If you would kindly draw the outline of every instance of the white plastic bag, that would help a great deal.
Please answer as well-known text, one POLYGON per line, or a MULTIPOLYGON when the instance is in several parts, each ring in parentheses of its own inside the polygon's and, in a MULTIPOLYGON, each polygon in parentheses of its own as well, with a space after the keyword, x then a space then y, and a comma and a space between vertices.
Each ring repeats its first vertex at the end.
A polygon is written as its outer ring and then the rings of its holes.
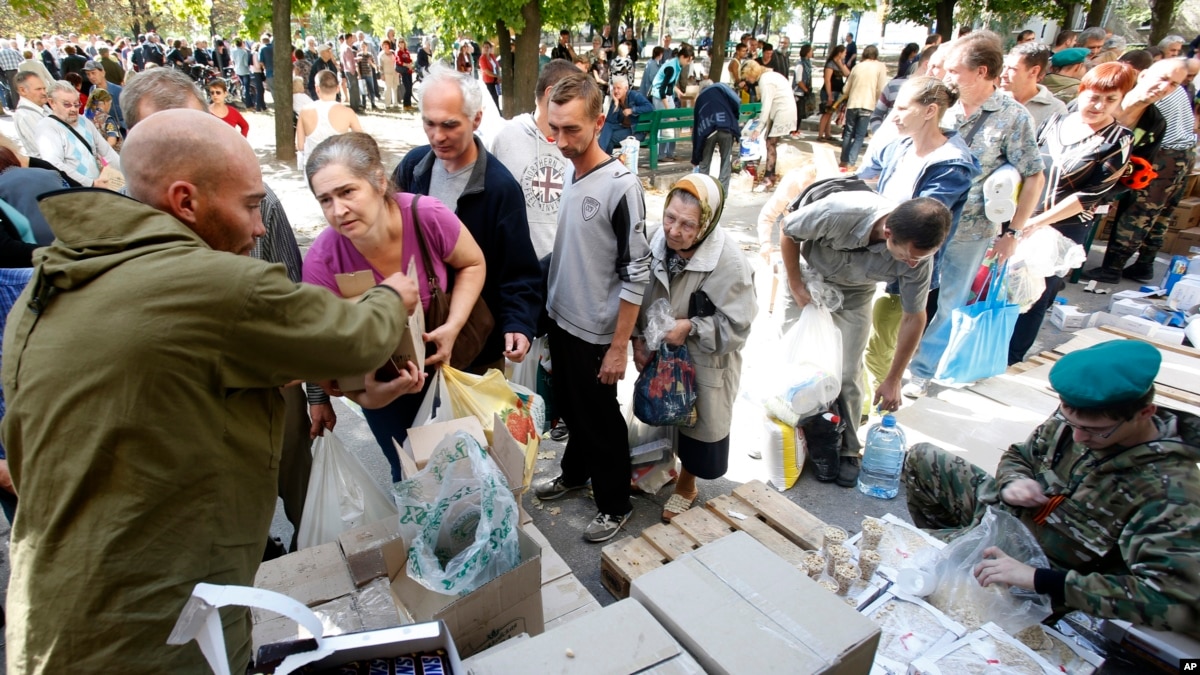
POLYGON ((408 479, 395 484, 393 490, 400 513, 399 529, 404 541, 409 544, 407 570, 408 576, 430 590, 449 595, 466 594, 515 567, 521 561, 518 538, 519 517, 517 505, 502 472, 480 443, 467 433, 458 432, 445 438, 434 451, 425 469, 408 479))
POLYGON ((297 545, 301 549, 335 541, 342 532, 396 515, 397 509, 387 494, 376 482, 360 461, 348 451, 333 432, 327 432, 313 443, 313 462, 304 509, 297 537, 297 545))
POLYGON ((1045 290, 1045 277, 1034 274, 1024 260, 1010 261, 1005 284, 1008 302, 1019 306, 1021 313, 1025 313, 1041 296, 1045 290))
POLYGON ((765 155, 765 145, 764 140, 761 134, 757 140, 751 140, 752 133, 762 130, 762 123, 757 117, 748 122, 741 132, 740 155, 741 162, 749 162, 762 160, 765 155))
POLYGON ((840 331, 834 323, 830 309, 811 303, 803 308, 800 318, 782 337, 780 353, 785 357, 776 380, 778 384, 775 395, 787 403, 799 421, 824 410, 837 398, 841 388, 842 342, 840 331))
POLYGON ((1023 261, 1028 267, 1031 274, 1043 278, 1053 276, 1063 276, 1072 270, 1082 265, 1086 258, 1086 253, 1081 246, 1051 227, 1042 227, 1021 238, 1010 261, 1010 274, 1015 261, 1023 261))
POLYGON ((530 347, 521 363, 507 361, 507 379, 513 384, 518 385, 530 391, 536 391, 537 385, 537 374, 540 358, 547 340, 543 336, 532 339, 530 347))

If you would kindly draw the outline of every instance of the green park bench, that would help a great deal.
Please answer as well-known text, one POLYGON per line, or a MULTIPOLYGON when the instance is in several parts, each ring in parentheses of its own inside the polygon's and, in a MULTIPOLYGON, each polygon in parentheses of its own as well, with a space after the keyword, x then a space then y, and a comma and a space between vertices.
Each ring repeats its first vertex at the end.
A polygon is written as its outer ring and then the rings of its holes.
MULTIPOLYGON (((658 169, 658 146, 664 142, 690 142, 690 136, 680 136, 680 130, 686 129, 690 130, 693 126, 693 108, 688 108, 658 110, 639 116, 638 124, 634 129, 635 133, 645 133, 645 138, 641 141, 640 146, 648 149, 648 165, 652 171, 658 169), (661 132, 667 129, 677 130, 674 139, 665 140, 661 138, 661 132)), ((761 113, 761 103, 750 103, 740 105, 739 126, 743 126, 761 113)))

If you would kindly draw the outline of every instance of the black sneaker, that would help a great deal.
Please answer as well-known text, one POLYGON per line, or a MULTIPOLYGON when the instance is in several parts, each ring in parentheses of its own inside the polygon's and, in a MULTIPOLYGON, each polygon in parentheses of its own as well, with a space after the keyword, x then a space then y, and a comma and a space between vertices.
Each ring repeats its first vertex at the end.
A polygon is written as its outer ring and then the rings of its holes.
POLYGON ((1086 279, 1097 281, 1101 283, 1115 284, 1119 282, 1121 278, 1121 272, 1119 271, 1104 267, 1095 267, 1097 268, 1087 269, 1082 272, 1082 277, 1086 279))
POLYGON ((1138 262, 1126 268, 1122 271, 1122 276, 1126 278, 1139 282, 1148 282, 1153 280, 1154 276, 1153 262, 1146 263, 1138 262))
POLYGON ((589 524, 585 530, 583 536, 586 541, 596 543, 607 541, 614 537, 632 514, 631 510, 622 516, 613 516, 600 512, 589 524))
POLYGON ((839 466, 836 481, 837 485, 848 488, 856 487, 860 471, 861 463, 861 458, 856 456, 842 456, 839 461, 839 466))
POLYGON ((580 490, 586 488, 590 485, 590 481, 578 486, 569 486, 564 483, 561 475, 548 482, 534 488, 534 493, 537 498, 542 501, 549 501, 561 498, 573 491, 580 490))
POLYGON ((568 440, 570 432, 565 423, 561 423, 549 431, 549 439, 559 442, 564 442, 568 440))

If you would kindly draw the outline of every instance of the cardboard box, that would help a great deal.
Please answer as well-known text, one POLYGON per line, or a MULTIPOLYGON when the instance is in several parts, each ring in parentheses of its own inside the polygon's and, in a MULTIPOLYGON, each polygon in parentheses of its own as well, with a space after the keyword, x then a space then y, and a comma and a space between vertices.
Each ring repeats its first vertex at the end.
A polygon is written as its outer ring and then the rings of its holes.
POLYGON ((450 596, 430 591, 403 574, 392 580, 391 588, 394 596, 418 621, 444 621, 463 656, 469 656, 523 632, 535 636, 544 632, 544 619, 541 592, 540 546, 523 531, 518 529, 521 561, 516 567, 463 597, 450 596))
MULTIPOLYGON (((423 338, 425 324, 423 308, 419 304, 409 316, 406 327, 398 346, 391 359, 398 368, 403 369, 409 361, 424 368, 426 348, 423 338)), ((336 274, 335 279, 342 297, 356 302, 358 298, 376 285, 373 272, 369 270, 356 272, 336 274)), ((343 391, 360 391, 365 389, 365 374, 356 374, 337 378, 338 387, 343 391)), ((415 267, 410 264, 409 275, 415 279, 415 267)))
MULTIPOLYGON (((311 608, 313 613, 320 619, 326 636, 363 632, 413 624, 414 620, 405 609, 397 604, 390 591, 390 584, 386 578, 381 578, 352 593, 311 608)), ((313 635, 293 619, 255 608, 256 615, 277 617, 254 623, 252 631, 252 642, 255 652, 263 645, 309 638, 313 635)))
POLYGON ((1139 316, 1122 316, 1117 318, 1115 325, 1130 332, 1170 344, 1182 344, 1184 339, 1184 329, 1166 326, 1139 316))
POLYGON ((1179 204, 1172 214, 1175 222, 1171 225, 1174 229, 1183 230, 1200 226, 1200 198, 1194 197, 1191 197, 1180 200, 1179 204))
POLYGON ((1115 316, 1141 316, 1146 309, 1152 306, 1151 301, 1140 299, 1129 298, 1116 301, 1111 304, 1109 312, 1115 316))
POLYGON ((1194 169, 1189 175, 1185 183, 1185 192, 1183 193, 1185 197, 1200 197, 1200 171, 1194 169))
POLYGON ((1190 255, 1194 253, 1200 253, 1200 227, 1193 227, 1178 232, 1170 250, 1164 246, 1162 252, 1174 255, 1190 255))
POLYGON ((811 673, 857 674, 870 672, 880 634, 878 627, 744 532, 736 532, 702 547, 632 581, 631 597, 639 601, 709 673, 785 673, 796 675, 811 673))
POLYGON ((572 623, 478 659, 471 660, 465 671, 471 675, 497 675, 513 673, 570 673, 574 675, 607 675, 611 673, 635 673, 656 672, 647 670, 678 658, 689 665, 690 669, 669 671, 700 674, 704 672, 675 639, 637 601, 626 599, 583 617, 572 623))
POLYGON ((429 622, 369 632, 336 636, 325 639, 325 645, 334 650, 332 654, 312 664, 311 669, 318 670, 333 668, 349 663, 442 650, 450 663, 452 673, 464 672, 458 651, 451 632, 440 622, 429 622))
POLYGON ((311 607, 336 599, 354 592, 355 587, 337 541, 301 550, 261 564, 255 577, 254 587, 281 593, 311 607))
MULTIPOLYGON (((478 441, 482 446, 487 447, 488 443, 485 433, 478 419, 472 416, 455 419, 447 422, 435 423, 409 428, 405 447, 411 449, 412 457, 418 470, 424 469, 433 452, 437 447, 447 436, 460 431, 466 432, 478 441)), ((406 472, 406 476, 413 475, 406 472)))
POLYGON ((361 586, 379 578, 393 579, 403 571, 403 567, 407 560, 407 547, 398 530, 398 516, 393 516, 381 521, 343 532, 338 539, 351 579, 356 586, 361 586))
POLYGON ((1091 314, 1090 312, 1081 312, 1077 306, 1054 304, 1051 314, 1051 324, 1062 330, 1069 331, 1079 330, 1085 326, 1091 314))

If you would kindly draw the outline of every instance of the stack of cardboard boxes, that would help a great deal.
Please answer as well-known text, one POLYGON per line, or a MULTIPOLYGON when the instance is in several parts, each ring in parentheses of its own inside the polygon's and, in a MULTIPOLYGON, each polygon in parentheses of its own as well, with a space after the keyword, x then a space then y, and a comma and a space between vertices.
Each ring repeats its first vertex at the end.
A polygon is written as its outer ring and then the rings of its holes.
MULTIPOLYGON (((1183 197, 1170 216, 1161 252, 1172 255, 1188 255, 1200 253, 1200 171, 1193 171, 1189 176, 1183 189, 1183 197)), ((1110 239, 1114 228, 1117 209, 1115 204, 1111 204, 1108 210, 1097 227, 1095 241, 1106 241, 1110 239)))

